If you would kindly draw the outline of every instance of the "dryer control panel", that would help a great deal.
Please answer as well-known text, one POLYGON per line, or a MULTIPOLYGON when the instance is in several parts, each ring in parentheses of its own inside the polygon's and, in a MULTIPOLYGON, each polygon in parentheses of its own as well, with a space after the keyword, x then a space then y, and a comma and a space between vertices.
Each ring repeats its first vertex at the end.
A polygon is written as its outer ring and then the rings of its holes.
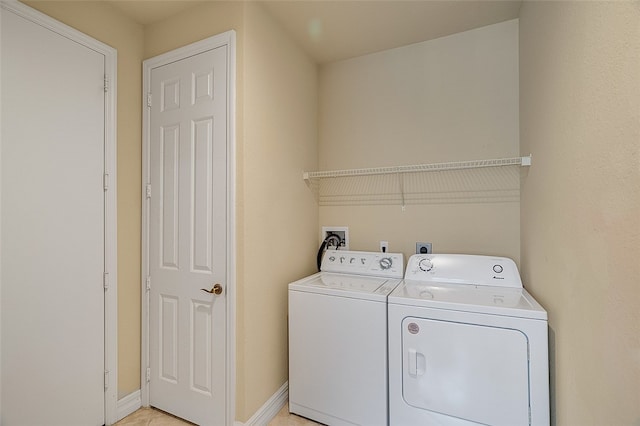
POLYGON ((403 253, 389 253, 350 251, 337 250, 327 250, 324 255, 320 271, 363 275, 390 278, 403 278, 403 253))
POLYGON ((435 282, 493 286, 522 288, 522 282, 516 264, 510 258, 475 255, 446 254, 417 254, 410 257, 406 270, 405 279, 426 282, 435 282))

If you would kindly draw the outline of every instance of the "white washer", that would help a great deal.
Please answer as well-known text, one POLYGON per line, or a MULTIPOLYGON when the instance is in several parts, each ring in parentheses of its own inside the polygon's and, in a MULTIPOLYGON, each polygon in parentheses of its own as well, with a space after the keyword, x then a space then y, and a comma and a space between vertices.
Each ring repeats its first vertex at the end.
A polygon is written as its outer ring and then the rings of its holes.
POLYGON ((508 258, 464 255, 433 254, 429 255, 414 255, 409 259, 404 281, 388 296, 389 355, 389 413, 391 426, 440 425, 549 425, 548 333, 546 312, 523 287, 515 263, 508 258))
POLYGON ((388 424, 387 296, 399 283, 403 275, 403 254, 379 253, 329 250, 324 255, 321 272, 289 284, 289 411, 328 425, 356 425, 371 426, 388 424))

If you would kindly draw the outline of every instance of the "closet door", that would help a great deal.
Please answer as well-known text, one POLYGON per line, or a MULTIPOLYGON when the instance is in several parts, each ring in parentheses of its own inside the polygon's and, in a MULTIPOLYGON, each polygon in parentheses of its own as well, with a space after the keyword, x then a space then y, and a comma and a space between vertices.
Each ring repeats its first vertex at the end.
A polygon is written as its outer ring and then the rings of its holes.
POLYGON ((1 86, 0 192, 1 380, 2 386, 0 423, 5 426, 18 425, 103 425, 105 421, 105 352, 104 348, 105 194, 104 190, 105 132, 105 56, 53 31, 4 9, 1 14, 1 86))

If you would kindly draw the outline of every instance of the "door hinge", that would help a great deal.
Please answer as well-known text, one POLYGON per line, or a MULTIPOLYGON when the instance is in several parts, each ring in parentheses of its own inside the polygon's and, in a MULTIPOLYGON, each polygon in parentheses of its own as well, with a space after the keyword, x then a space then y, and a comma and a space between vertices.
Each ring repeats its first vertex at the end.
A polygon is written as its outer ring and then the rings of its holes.
POLYGON ((103 176, 103 186, 105 191, 107 191, 109 188, 109 174, 105 173, 103 176))
POLYGON ((153 94, 149 93, 147 95, 147 107, 151 107, 152 105, 152 95, 153 94))
POLYGON ((106 391, 109 387, 109 372, 108 370, 104 372, 104 388, 106 391))
POLYGON ((150 367, 147 367, 146 372, 146 382, 149 383, 150 381, 151 375, 151 371, 150 367))
POLYGON ((151 184, 147 184, 145 188, 146 194, 146 198, 151 198, 151 184))
POLYGON ((105 290, 107 290, 109 287, 109 274, 108 272, 104 272, 103 279, 103 285, 105 290))
POLYGON ((146 290, 149 291, 151 287, 151 278, 152 277, 148 276, 146 278, 146 290))
POLYGON ((104 92, 107 93, 109 89, 109 79, 107 75, 105 75, 104 78, 104 92))

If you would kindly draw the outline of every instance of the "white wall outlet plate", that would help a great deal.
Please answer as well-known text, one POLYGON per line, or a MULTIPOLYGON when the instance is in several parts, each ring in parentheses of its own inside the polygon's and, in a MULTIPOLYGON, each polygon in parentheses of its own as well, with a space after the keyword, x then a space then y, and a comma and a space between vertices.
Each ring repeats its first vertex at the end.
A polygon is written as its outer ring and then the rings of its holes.
MULTIPOLYGON (((333 234, 337 235, 341 240, 340 246, 337 249, 342 250, 349 250, 349 231, 348 227, 340 226, 323 226, 321 234, 321 242, 325 240, 329 234, 333 234)), ((332 250, 337 248, 333 246, 331 246, 332 250)))

